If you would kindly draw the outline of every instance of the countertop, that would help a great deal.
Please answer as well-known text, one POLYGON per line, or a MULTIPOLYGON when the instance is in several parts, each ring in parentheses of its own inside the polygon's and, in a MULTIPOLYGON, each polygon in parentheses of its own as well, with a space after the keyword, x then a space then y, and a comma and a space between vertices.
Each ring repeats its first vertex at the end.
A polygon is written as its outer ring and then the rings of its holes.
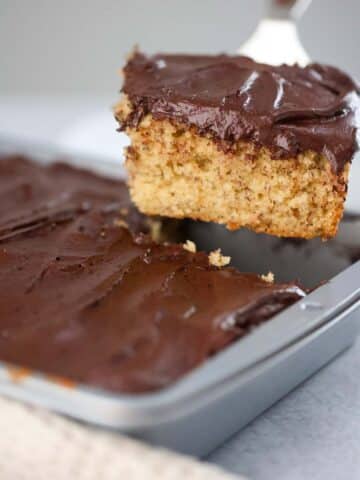
MULTIPOLYGON (((360 476, 360 345, 358 341, 354 346, 254 421, 211 455, 208 461, 218 464, 233 472, 242 474, 254 480, 274 479, 279 480, 301 480, 305 479, 320 480, 337 479, 358 480, 360 476)), ((118 147, 121 152, 122 140, 115 132, 116 125, 111 116, 110 109, 113 99, 105 96, 83 95, 64 97, 49 95, 40 97, 0 96, 0 135, 9 135, 33 141, 56 144, 71 148, 105 154, 110 157, 118 147), (84 124, 89 125, 89 132, 84 131, 84 124)))

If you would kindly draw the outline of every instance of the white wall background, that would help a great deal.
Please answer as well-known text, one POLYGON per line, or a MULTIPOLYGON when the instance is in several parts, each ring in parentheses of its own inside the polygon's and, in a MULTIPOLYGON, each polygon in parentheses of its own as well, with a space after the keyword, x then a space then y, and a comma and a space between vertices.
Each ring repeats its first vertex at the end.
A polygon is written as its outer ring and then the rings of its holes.
MULTIPOLYGON (((263 0, 0 0, 0 93, 87 93, 92 92, 113 94, 118 90, 120 81, 116 73, 127 53, 136 42, 147 52, 166 51, 207 52, 234 51, 250 34, 263 10, 263 0)), ((306 48, 314 59, 338 65, 360 78, 360 56, 357 51, 360 40, 360 0, 314 0, 300 24, 300 34, 306 48)))

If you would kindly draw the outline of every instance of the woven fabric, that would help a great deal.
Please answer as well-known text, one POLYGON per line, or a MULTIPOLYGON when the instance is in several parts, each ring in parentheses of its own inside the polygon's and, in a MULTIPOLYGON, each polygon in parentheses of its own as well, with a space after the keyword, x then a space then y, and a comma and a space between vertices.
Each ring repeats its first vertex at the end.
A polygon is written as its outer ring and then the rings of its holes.
POLYGON ((187 479, 196 480, 233 480, 237 478, 217 468, 191 458, 159 448, 154 448, 125 436, 87 427, 44 410, 26 406, 0 397, 0 480, 7 480, 116 480, 181 480, 187 479))

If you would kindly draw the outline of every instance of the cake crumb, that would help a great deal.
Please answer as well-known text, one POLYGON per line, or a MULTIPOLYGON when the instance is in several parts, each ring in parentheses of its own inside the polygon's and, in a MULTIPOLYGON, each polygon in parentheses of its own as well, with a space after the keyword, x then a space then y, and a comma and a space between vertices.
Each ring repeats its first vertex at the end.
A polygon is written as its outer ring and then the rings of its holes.
POLYGON ((267 275, 261 275, 261 279, 266 282, 269 283, 274 283, 274 275, 270 270, 267 275))
POLYGON ((187 251, 192 253, 196 253, 197 249, 196 245, 193 241, 189 240, 185 240, 187 241, 183 244, 183 248, 187 251))
POLYGON ((231 260, 231 257, 222 255, 221 250, 222 249, 217 249, 209 254, 209 261, 211 265, 218 267, 223 267, 229 264, 231 260))
POLYGON ((123 208, 120 208, 120 211, 121 215, 125 216, 128 215, 129 211, 129 209, 125 207, 121 207, 123 208))
POLYGON ((161 220, 157 220, 152 218, 148 218, 147 221, 150 231, 150 235, 152 240, 159 243, 163 240, 162 235, 162 224, 161 220))
POLYGON ((233 315, 228 315, 220 324, 220 328, 225 331, 227 331, 233 329, 236 325, 236 317, 233 315))
POLYGON ((115 226, 120 227, 126 228, 129 229, 129 225, 128 224, 125 220, 121 219, 115 219, 114 222, 113 222, 115 226))

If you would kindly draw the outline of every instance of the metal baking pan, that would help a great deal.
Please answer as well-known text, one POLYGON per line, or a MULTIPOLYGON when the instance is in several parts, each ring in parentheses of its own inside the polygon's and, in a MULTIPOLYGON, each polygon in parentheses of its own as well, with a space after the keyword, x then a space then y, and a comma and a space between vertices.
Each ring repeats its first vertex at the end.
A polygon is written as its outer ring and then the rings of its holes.
MULTIPOLYGON (((159 392, 133 395, 112 393, 82 385, 66 384, 44 374, 28 371, 22 366, 15 367, 0 362, 0 393, 35 405, 39 405, 79 420, 95 425, 128 433, 135 436, 185 453, 202 456, 208 453, 347 348, 354 342, 360 326, 360 262, 358 261, 315 290, 303 299, 285 310, 244 338, 237 341, 171 386, 159 392)), ((43 162, 49 162, 64 157, 58 150, 45 147, 41 148, 0 140, 0 151, 29 153, 31 157, 43 162)), ((119 176, 119 169, 112 164, 93 159, 83 159, 78 157, 70 162, 112 175, 115 167, 119 176)))

